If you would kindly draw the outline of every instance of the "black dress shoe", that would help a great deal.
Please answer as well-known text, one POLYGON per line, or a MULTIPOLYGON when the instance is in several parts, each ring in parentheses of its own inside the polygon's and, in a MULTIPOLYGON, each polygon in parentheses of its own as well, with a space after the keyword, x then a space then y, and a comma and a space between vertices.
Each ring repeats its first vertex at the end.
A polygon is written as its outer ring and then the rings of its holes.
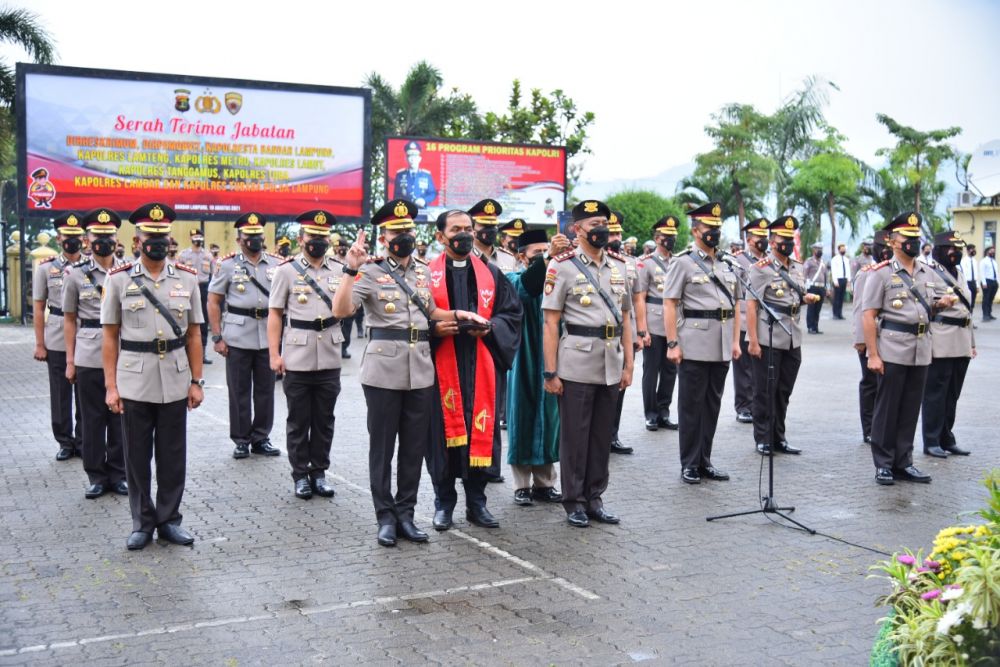
POLYGON ((681 477, 683 481, 688 484, 700 484, 701 479, 698 470, 694 468, 683 468, 681 477))
POLYGON ((249 445, 245 443, 236 444, 232 455, 234 459, 244 459, 249 457, 249 445))
POLYGON ((107 489, 104 484, 96 483, 88 486, 85 492, 85 498, 90 499, 94 499, 98 498, 106 493, 107 489))
POLYGON ((799 448, 791 446, 787 441, 781 441, 775 445, 775 451, 786 454, 795 455, 801 454, 802 450, 799 448))
POLYGON ((64 461, 68 460, 74 456, 74 448, 70 447, 61 447, 54 458, 58 461, 64 461))
POLYGON ((159 526, 157 530, 159 538, 171 543, 185 546, 193 544, 195 540, 193 536, 179 525, 167 523, 159 526))
POLYGON ((127 550, 142 550, 152 541, 152 537, 151 533, 137 531, 132 532, 127 540, 127 550))
POLYGON ((670 420, 668 416, 661 416, 657 421, 659 427, 664 428, 668 430, 678 430, 678 424, 670 420))
POLYGON ((452 511, 450 510, 436 510, 432 523, 435 530, 441 531, 445 531, 449 529, 453 526, 452 511))
POLYGON ((316 494, 322 497, 333 497, 335 494, 335 490, 333 486, 326 481, 325 477, 317 477, 312 480, 312 488, 316 494))
POLYGON ((392 547, 396 546, 396 526, 391 524, 384 525, 380 525, 377 535, 377 540, 379 545, 387 547, 392 547))
POLYGON ((308 478, 302 478, 295 481, 295 496, 302 499, 311 499, 313 492, 308 478))
POLYGON ((582 510, 577 510, 567 515, 567 521, 572 526, 580 528, 589 527, 590 523, 587 514, 582 510))
POLYGON ((620 518, 616 515, 607 511, 604 507, 600 507, 600 508, 586 512, 587 517, 601 523, 610 524, 617 524, 620 522, 620 518))
POLYGON ((877 468, 875 478, 878 485, 894 485, 894 477, 892 471, 887 468, 877 468))
POLYGON ((530 506, 534 505, 531 489, 525 488, 515 490, 514 495, 514 503, 521 506, 530 506))
POLYGON ((753 419, 752 414, 748 411, 742 411, 737 413, 736 420, 740 423, 752 423, 753 419))
POLYGON ((348 359, 352 358, 350 353, 347 349, 343 349, 342 354, 342 358, 344 359, 348 359))
POLYGON ((251 452, 258 455, 274 457, 281 455, 281 450, 272 445, 268 438, 257 443, 251 445, 251 452))
POLYGON ((404 538, 412 542, 418 543, 427 542, 429 539, 428 535, 417 527, 412 520, 404 520, 397 523, 397 532, 404 538))
POLYGON ((949 453, 937 445, 932 447, 924 447, 924 454, 932 457, 941 458, 947 458, 949 453))
POLYGON ((911 465, 903 469, 893 469, 892 472, 894 479, 903 481, 907 481, 919 483, 931 483, 931 476, 921 471, 914 466, 911 465))
POLYGON ((651 431, 657 431, 659 428, 659 419, 645 419, 645 426, 646 430, 651 431))
POLYGON ((128 485, 126 480, 123 479, 116 482, 111 485, 111 489, 115 494, 124 496, 128 496, 128 485))
POLYGON ((769 455, 771 450, 769 443, 757 443, 756 448, 759 454, 764 455, 769 455))
POLYGON ((466 513, 466 520, 475 525, 486 528, 498 528, 500 524, 485 507, 468 507, 466 513))
POLYGON ((970 455, 970 451, 961 448, 956 445, 952 445, 950 446, 942 446, 942 449, 951 455, 968 456, 970 455))
POLYGON ((730 478, 729 474, 721 470, 714 468, 714 466, 709 466, 705 467, 700 467, 698 471, 700 475, 706 478, 717 481, 728 481, 730 478))
POLYGON ((610 451, 613 453, 623 455, 630 455, 634 451, 632 447, 625 446, 621 441, 616 438, 611 443, 610 451))
POLYGON ((561 503, 563 499, 562 493, 551 487, 540 487, 532 489, 532 496, 536 501, 551 503, 561 503))
POLYGON ((501 484, 505 483, 505 479, 502 474, 497 474, 493 475, 488 475, 485 480, 489 483, 501 484))
POLYGON ((213 364, 213 361, 206 358, 203 359, 203 364, 205 365, 209 365, 213 364))
POLYGON ((866 444, 871 445, 872 443, 871 436, 869 435, 864 435, 863 438, 863 443, 866 444))

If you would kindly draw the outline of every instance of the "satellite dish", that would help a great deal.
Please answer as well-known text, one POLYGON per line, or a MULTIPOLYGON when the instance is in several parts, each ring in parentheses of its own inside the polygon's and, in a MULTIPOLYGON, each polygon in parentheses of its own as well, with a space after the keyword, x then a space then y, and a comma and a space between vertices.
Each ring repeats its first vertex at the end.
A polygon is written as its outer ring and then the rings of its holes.
POLYGON ((979 146, 974 151, 968 167, 968 175, 971 187, 984 197, 991 198, 1000 195, 1000 138, 979 146))

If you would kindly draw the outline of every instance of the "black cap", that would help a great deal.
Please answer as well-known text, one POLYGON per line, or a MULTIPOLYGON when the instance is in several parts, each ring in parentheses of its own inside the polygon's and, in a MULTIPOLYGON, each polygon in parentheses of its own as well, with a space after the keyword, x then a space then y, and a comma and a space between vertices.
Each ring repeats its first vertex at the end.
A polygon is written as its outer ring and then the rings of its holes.
POLYGON ((499 231, 506 233, 509 237, 517 237, 524 233, 527 228, 526 222, 520 218, 516 218, 500 226, 499 231))
POLYGON ((237 230, 247 234, 263 234, 264 230, 264 226, 267 222, 266 218, 261 214, 252 210, 243 215, 236 220, 234 225, 237 230))
POLYGON ((371 223, 387 230, 394 230, 411 229, 415 227, 413 218, 417 215, 419 209, 415 203, 404 199, 394 199, 387 202, 372 216, 371 223))
POLYGON ((136 228, 146 233, 168 234, 172 223, 176 218, 176 214, 172 208, 162 203, 153 202, 144 205, 135 210, 129 217, 129 221, 135 224, 136 228))
POLYGON ((709 202, 688 212, 689 217, 701 223, 712 226, 721 226, 722 222, 722 210, 721 203, 717 202, 709 202))
POLYGON ((80 216, 74 212, 65 212, 53 220, 53 225, 57 232, 66 235, 82 235, 84 231, 80 216))
POLYGON ((532 230, 527 230, 517 237, 517 246, 519 250, 529 245, 540 243, 548 243, 549 241, 547 233, 545 229, 534 229, 532 230))
POLYGON ((966 243, 959 233, 953 230, 945 230, 934 235, 933 244, 938 247, 941 246, 953 246, 961 248, 966 246, 966 243))
POLYGON ((921 230, 922 216, 918 213, 910 211, 906 211, 896 216, 892 221, 885 225, 883 229, 892 233, 898 233, 907 237, 921 237, 921 230))
POLYGON ((771 221, 765 217, 759 217, 750 221, 743 226, 741 231, 745 232, 752 235, 761 236, 767 236, 771 221))
POLYGON ((326 210, 318 209, 305 212, 296 217, 296 222, 300 223, 300 228, 307 233, 319 235, 324 235, 328 234, 332 225, 336 224, 336 219, 334 215, 326 210))
POLYGON ((794 234, 795 230, 799 229, 799 221, 794 216, 786 215, 780 217, 769 224, 768 228, 771 234, 787 238, 794 238, 794 234))
POLYGON ((87 231, 97 234, 115 234, 120 227, 122 221, 120 217, 115 211, 104 208, 98 208, 90 211, 83 215, 82 222, 87 231))
POLYGON ((484 199, 472 206, 467 212, 475 223, 494 225, 498 224, 498 217, 502 212, 502 207, 499 202, 493 199, 484 199))
POLYGON ((572 210, 572 217, 574 222, 594 217, 603 217, 610 220, 611 212, 608 206, 603 202, 597 200, 589 199, 579 202, 572 210))
POLYGON ((672 215, 668 215, 661 218, 653 225, 652 230, 654 234, 659 233, 669 235, 677 235, 679 223, 677 219, 672 215))

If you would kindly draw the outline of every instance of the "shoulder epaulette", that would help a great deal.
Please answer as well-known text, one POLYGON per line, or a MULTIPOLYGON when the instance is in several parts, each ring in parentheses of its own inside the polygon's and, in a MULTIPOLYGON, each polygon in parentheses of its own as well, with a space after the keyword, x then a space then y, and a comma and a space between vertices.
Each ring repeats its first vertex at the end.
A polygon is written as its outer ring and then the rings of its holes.
POLYGON ((132 262, 127 262, 112 269, 109 273, 109 275, 113 275, 118 273, 132 269, 134 265, 132 262))
POLYGON ((265 254, 266 254, 270 257, 280 260, 284 260, 285 258, 275 253, 266 252, 265 254))
POLYGON ((576 254, 572 251, 567 251, 553 257, 552 259, 560 262, 568 260, 576 254))
POLYGON ((624 262, 628 262, 625 256, 621 254, 611 250, 606 250, 607 254, 612 257, 618 260, 624 262))
POLYGON ((180 270, 196 275, 199 274, 197 270, 189 266, 182 264, 178 263, 174 266, 180 270))
POLYGON ((648 258, 652 257, 653 253, 647 253, 638 258, 641 260, 650 259, 648 258))
POLYGON ((511 253, 508 249, 501 247, 497 247, 496 250, 505 254, 509 255, 513 257, 515 253, 511 253))
POLYGON ((39 265, 48 263, 53 262, 56 258, 58 256, 53 256, 49 257, 39 261, 39 265))
POLYGON ((685 256, 690 254, 691 250, 690 249, 686 249, 679 252, 675 252, 673 253, 673 257, 680 257, 685 256))
POLYGON ((377 257, 369 257, 367 261, 365 262, 368 264, 372 264, 380 262, 384 258, 380 257, 376 256, 377 257))
POLYGON ((765 257, 755 262, 754 266, 760 268, 766 267, 771 263, 771 259, 769 257, 765 257))
POLYGON ((224 261, 228 259, 234 258, 237 254, 236 252, 233 252, 229 254, 218 259, 219 262, 224 261))
POLYGON ((877 270, 885 267, 890 265, 891 264, 891 260, 886 260, 874 266, 873 266, 872 270, 877 270))
POLYGON ((90 258, 84 258, 72 264, 73 267, 80 267, 84 266, 90 262, 90 258))
POLYGON ((738 250, 728 253, 731 255, 735 257, 744 254, 745 251, 742 249, 736 249, 738 250))
POLYGON ((291 262, 294 260, 294 257, 290 256, 282 259, 284 260, 280 262, 279 266, 282 266, 291 262))
POLYGON ((414 260, 419 263, 425 265, 429 265, 429 261, 425 259, 417 257, 414 257, 414 260))

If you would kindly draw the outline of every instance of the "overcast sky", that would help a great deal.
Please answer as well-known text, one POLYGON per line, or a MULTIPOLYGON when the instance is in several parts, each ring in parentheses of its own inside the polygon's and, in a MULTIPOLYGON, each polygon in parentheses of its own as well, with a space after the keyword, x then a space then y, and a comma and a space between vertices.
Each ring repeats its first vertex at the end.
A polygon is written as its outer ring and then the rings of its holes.
MULTIPOLYGON (((512 0, 502 3, 412 1, 352 2, 226 2, 175 0, 167 3, 34 0, 30 4, 14 1, 38 13, 56 41, 60 65, 335 85, 357 86, 374 70, 398 86, 413 63, 424 58, 439 68, 448 86, 470 93, 484 110, 503 110, 514 77, 526 88, 563 88, 582 108, 596 113, 584 179, 645 178, 687 161, 710 146, 702 130, 713 112, 727 102, 751 103, 769 113, 810 74, 826 77, 842 89, 832 94, 827 118, 849 138, 848 148, 863 159, 872 160, 876 149, 891 142, 874 117, 879 111, 922 130, 958 125, 965 129, 955 144, 966 152, 1000 135, 1000 2, 985 0, 892 0, 680 2, 548 2, 512 0)), ((9 48, 3 53, 9 62, 24 57, 9 48)))

